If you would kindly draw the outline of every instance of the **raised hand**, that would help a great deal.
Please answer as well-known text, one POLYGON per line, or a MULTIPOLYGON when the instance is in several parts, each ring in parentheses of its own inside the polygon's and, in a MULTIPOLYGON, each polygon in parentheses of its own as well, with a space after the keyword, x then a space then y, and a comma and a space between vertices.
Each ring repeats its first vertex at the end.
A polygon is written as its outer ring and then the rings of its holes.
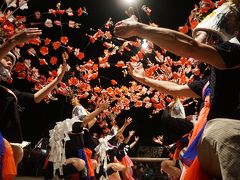
POLYGON ((42 33, 42 31, 38 28, 27 28, 23 30, 16 33, 13 38, 15 39, 17 43, 24 43, 28 41, 29 40, 39 37, 42 33))
POLYGON ((133 131, 129 131, 129 136, 133 136, 135 133, 135 131, 131 130, 133 131))
POLYGON ((109 106, 109 102, 106 102, 99 104, 99 108, 101 108, 103 110, 107 109, 109 106))
POLYGON ((61 81, 64 75, 67 70, 67 64, 65 60, 64 60, 62 65, 60 65, 60 66, 57 73, 59 75, 57 76, 59 83, 61 81))
POLYGON ((143 67, 142 63, 134 63, 132 62, 130 63, 131 62, 127 63, 129 74, 136 80, 140 82, 144 81, 144 79, 146 76, 145 71, 143 67))
POLYGON ((125 11, 125 13, 128 17, 132 17, 130 16, 134 15, 134 11, 133 7, 129 7, 129 9, 125 11))
POLYGON ((162 145, 163 143, 163 136, 156 136, 158 137, 154 137, 153 140, 154 142, 159 144, 162 145))
POLYGON ((139 140, 139 136, 135 136, 135 142, 137 142, 139 140))
POLYGON ((125 120, 124 124, 127 125, 128 125, 132 122, 132 118, 130 117, 129 117, 125 120))
POLYGON ((115 35, 123 38, 127 38, 137 35, 136 33, 137 33, 138 24, 139 24, 136 16, 130 14, 131 16, 130 18, 120 21, 115 24, 114 33, 115 35))

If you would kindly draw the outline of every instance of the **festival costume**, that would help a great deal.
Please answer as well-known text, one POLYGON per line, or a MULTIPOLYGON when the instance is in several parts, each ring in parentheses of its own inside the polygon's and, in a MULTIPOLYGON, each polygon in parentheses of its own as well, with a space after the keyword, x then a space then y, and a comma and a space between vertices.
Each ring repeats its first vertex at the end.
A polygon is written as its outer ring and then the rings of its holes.
POLYGON ((33 94, 19 91, 10 87, 12 86, 3 81, 1 81, 0 88, 0 107, 1 111, 0 112, 0 131, 2 132, 3 136, 5 139, 2 138, 1 148, 2 152, 1 156, 2 164, 2 173, 1 177, 5 179, 12 179, 17 174, 16 169, 15 160, 14 160, 12 148, 8 141, 16 143, 21 143, 23 139, 22 134, 22 130, 20 120, 19 109, 19 105, 23 106, 31 104, 35 103, 34 102, 34 98, 33 94))
POLYGON ((10 180, 14 179, 14 178, 17 174, 15 162, 13 155, 12 147, 11 146, 7 140, 2 137, 1 132, 0 134, 0 179, 6 180, 10 180))
POLYGON ((117 158, 121 163, 122 164, 126 167, 125 170, 122 171, 123 179, 124 180, 134 180, 133 176, 133 172, 132 169, 133 163, 132 161, 127 154, 127 152, 130 148, 130 146, 124 143, 121 143, 118 147, 118 151, 117 158))
MULTIPOLYGON (((98 158, 97 161, 98 162, 96 170, 96 177, 99 179, 104 179, 108 178, 108 175, 113 173, 114 171, 109 172, 108 168, 107 170, 108 158, 108 151, 113 149, 113 147, 108 141, 113 138, 114 138, 115 135, 107 135, 107 136, 100 138, 99 139, 99 143, 97 147, 95 149, 96 154, 98 158)), ((113 161, 114 163, 114 160, 113 161)))
POLYGON ((22 143, 23 139, 22 132, 21 124, 20 120, 19 107, 24 107, 29 105, 34 104, 34 95, 30 93, 25 92, 21 92, 17 90, 12 88, 11 85, 10 85, 5 82, 1 81, 0 88, 0 107, 1 111, 0 112, 0 130, 2 133, 4 138, 6 138, 9 142, 18 143, 22 143))
POLYGON ((195 127, 187 150, 183 157, 183 161, 187 167, 185 173, 182 174, 182 179, 206 179, 209 177, 215 177, 219 178, 219 174, 224 179, 234 179, 240 176, 238 171, 234 167, 239 166, 240 150, 236 154, 234 149, 230 149, 226 146, 222 146, 223 142, 227 139, 231 145, 239 149, 240 138, 235 135, 236 129, 230 125, 233 124, 239 126, 240 112, 240 99, 239 95, 240 91, 240 87, 239 83, 240 77, 240 67, 239 69, 240 62, 237 60, 240 56, 240 43, 235 37, 239 30, 239 11, 234 3, 227 2, 207 16, 201 23, 199 23, 193 32, 193 37, 195 36, 197 31, 207 31, 219 36, 223 42, 214 46, 215 48, 222 57, 228 69, 221 70, 213 67, 211 69, 211 73, 209 81, 211 92, 210 96, 206 96, 204 107, 200 113, 197 126, 195 127), (228 130, 228 126, 233 132, 218 136, 218 134, 223 130, 219 129, 215 129, 215 133, 212 133, 214 128, 211 124, 215 124, 216 127, 221 126, 228 130), (214 160, 213 169, 219 172, 211 172, 211 170, 207 168, 206 158, 211 158, 214 160), (204 153, 204 149, 209 149, 208 153, 204 153), (232 160, 228 159, 226 162, 226 157, 231 157, 232 160), (197 145, 199 142, 198 151, 197 155, 197 145), (219 150, 225 153, 218 153, 219 150), (211 122, 213 118, 217 118, 212 122, 211 122), (211 153, 211 157, 207 155, 211 153), (207 120, 211 120, 208 123, 207 120))
POLYGON ((163 144, 165 145, 169 145, 174 143, 180 139, 185 135, 190 132, 193 128, 193 123, 183 118, 179 118, 171 117, 170 114, 170 107, 167 107, 164 111, 161 117, 161 122, 160 120, 161 125, 163 128, 163 144))
MULTIPOLYGON (((67 158, 65 157, 69 157, 71 153, 71 150, 68 150, 67 155, 65 149, 66 142, 71 140, 70 139, 69 132, 73 131, 72 130, 72 127, 75 122, 80 122, 80 120, 76 117, 75 117, 71 119, 67 119, 61 122, 57 122, 55 128, 49 131, 50 138, 49 141, 49 145, 51 149, 49 154, 48 163, 45 175, 45 178, 50 179, 56 175, 56 174, 63 175, 64 173, 63 166, 67 158)), ((71 156, 74 157, 78 157, 76 156, 71 156)))
MULTIPOLYGON (((61 122, 57 122, 55 128, 49 131, 50 135, 49 144, 51 148, 48 161, 52 162, 53 164, 53 172, 52 174, 54 177, 58 169, 59 173, 60 177, 61 176, 65 174, 64 172, 65 166, 63 166, 66 159, 73 157, 77 157, 84 160, 86 163, 86 167, 85 169, 81 171, 81 174, 82 178, 87 179, 87 161, 85 153, 83 148, 84 146, 82 119, 87 115, 81 115, 82 109, 82 108, 75 107, 73 110, 72 116, 74 116, 70 119, 67 119, 61 122)), ((78 172, 73 166, 71 169, 71 173, 78 173, 78 172)), ((70 170, 67 170, 69 175, 70 170)), ((67 165, 67 169, 69 169, 69 166, 67 165)), ((48 173, 47 176, 49 175, 48 173)))
POLYGON ((96 149, 97 143, 96 145, 92 138, 91 134, 90 134, 88 129, 87 128, 83 128, 84 132, 83 137, 84 135, 84 150, 86 157, 88 168, 88 176, 90 179, 94 179, 95 175, 94 170, 94 166, 91 159, 92 159, 92 157, 95 147, 96 149))
MULTIPOLYGON (((87 179, 94 179, 95 174, 94 171, 94 167, 91 160, 92 155, 92 151, 96 146, 92 140, 91 136, 88 129, 86 128, 82 128, 82 138, 83 143, 82 147, 80 146, 79 145, 79 150, 78 157, 84 160, 86 164, 87 172, 88 176, 87 179)), ((88 113, 82 105, 77 105, 79 106, 75 106, 72 112, 72 116, 74 117, 77 116, 79 117, 86 116, 88 113)), ((79 130, 78 130, 79 132, 81 131, 79 130)))
MULTIPOLYGON (((210 96, 206 96, 204 108, 201 111, 198 119, 198 123, 191 138, 189 146, 183 158, 183 162, 189 167, 186 172, 182 179, 191 179, 192 177, 207 178, 206 175, 200 166, 205 166, 205 163, 200 164, 197 155, 197 144, 208 136, 205 131, 204 128, 207 122, 207 120, 211 120, 217 118, 232 118, 225 122, 225 128, 227 128, 232 122, 239 124, 240 115, 240 111, 239 107, 240 101, 239 97, 240 87, 239 83, 235 83, 240 81, 240 68, 221 70, 212 67, 209 81, 209 85, 212 92, 211 92, 210 96)), ((238 65, 240 62, 236 61, 240 55, 240 45, 233 43, 229 42, 225 42, 215 46, 219 53, 222 57, 228 68, 230 68, 238 65)), ((238 163, 239 164, 238 160, 236 160, 240 158, 240 153, 235 153, 234 156, 233 161, 226 166, 222 167, 221 166, 221 160, 227 158, 224 156, 232 156, 230 150, 225 147, 223 151, 227 152, 223 155, 219 155, 218 160, 220 165, 216 164, 216 165, 221 167, 221 172, 228 172, 229 169, 234 169, 238 163)), ((232 134, 225 134, 225 136, 230 138, 232 144, 236 144, 240 143, 240 139, 231 138, 232 134)), ((236 178, 237 172, 232 172, 230 177, 228 173, 228 177, 236 178)), ((198 148, 201 149, 205 149, 204 145, 207 143, 201 143, 198 148)), ((213 149, 217 152, 215 148, 218 147, 211 143, 213 149)), ((216 121, 216 123, 221 123, 221 121, 216 121)), ((219 139, 216 135, 214 139, 219 139)), ((222 174, 222 178, 224 178, 224 174, 222 174)), ((222 140, 217 141, 222 143, 222 140)), ((213 175, 212 173, 207 175, 213 175)))

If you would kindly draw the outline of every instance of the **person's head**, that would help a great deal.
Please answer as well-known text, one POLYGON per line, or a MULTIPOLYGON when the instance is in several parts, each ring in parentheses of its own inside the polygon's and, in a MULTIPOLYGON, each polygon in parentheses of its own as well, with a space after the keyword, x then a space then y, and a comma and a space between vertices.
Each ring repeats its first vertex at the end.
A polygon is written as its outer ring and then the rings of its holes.
POLYGON ((199 42, 206 43, 210 44, 210 45, 222 42, 228 41, 233 38, 238 36, 240 28, 240 15, 239 10, 236 4, 231 2, 226 2, 216 9, 200 22, 193 31, 192 35, 193 35, 194 40, 195 39, 199 42))
POLYGON ((0 62, 1 62, 1 66, 2 66, 10 71, 11 71, 16 62, 16 58, 14 54, 10 52, 8 52, 6 56, 3 58, 2 58, 0 62))
POLYGON ((99 137, 98 133, 94 132, 92 134, 92 138, 98 139, 99 137))
POLYGON ((78 97, 79 96, 73 95, 71 98, 71 104, 74 106, 80 105, 80 101, 78 97))
POLYGON ((117 121, 114 119, 113 118, 110 122, 110 125, 113 126, 117 126, 117 121))

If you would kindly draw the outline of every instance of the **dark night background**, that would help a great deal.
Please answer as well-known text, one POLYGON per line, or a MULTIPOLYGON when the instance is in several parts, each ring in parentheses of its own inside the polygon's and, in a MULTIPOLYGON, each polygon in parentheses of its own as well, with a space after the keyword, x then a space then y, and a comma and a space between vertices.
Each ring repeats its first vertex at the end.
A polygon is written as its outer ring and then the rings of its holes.
MULTIPOLYGON (((78 18, 78 22, 82 24, 80 30, 70 30, 67 26, 63 26, 62 33, 70 38, 70 42, 74 45, 84 49, 87 58, 96 58, 102 54, 103 52, 100 45, 96 43, 96 44, 87 46, 88 42, 88 38, 84 34, 94 34, 88 29, 92 28, 95 29, 101 28, 110 16, 114 23, 127 17, 124 12, 128 7, 128 5, 124 5, 123 0, 69 0, 65 1, 62 1, 62 9, 65 9, 70 6, 74 9, 85 6, 89 15, 78 18)), ((26 107, 24 111, 22 111, 21 116, 25 140, 31 141, 35 143, 43 137, 48 137, 48 130, 54 127, 55 122, 63 120, 71 116, 71 112, 72 108, 69 102, 66 101, 66 97, 58 96, 59 100, 50 102, 48 105, 44 102, 30 107, 26 107)), ((152 11, 151 20, 160 26, 177 30, 179 25, 180 26, 184 25, 194 4, 199 2, 192 0, 138 0, 138 5, 134 5, 135 12, 143 22, 150 22, 145 13, 141 10, 141 6, 144 4, 148 6, 152 11)), ((128 111, 124 111, 116 118, 120 126, 126 117, 131 116, 133 119, 133 123, 126 130, 127 133, 131 129, 135 130, 137 135, 140 136, 140 144, 145 145, 153 145, 152 138, 160 133, 161 129, 159 125, 159 114, 154 116, 153 118, 148 118, 152 111, 151 109, 139 108, 132 108, 128 111)), ((46 12, 50 8, 54 9, 57 2, 60 1, 50 0, 30 0, 28 6, 29 6, 29 10, 24 11, 23 14, 30 14, 37 10, 41 12, 46 12)), ((128 77, 124 79, 118 76, 121 72, 120 70, 100 70, 99 74, 110 79, 116 79, 121 84, 127 83, 132 78, 128 77)), ((48 37, 52 39, 61 37, 61 31, 60 27, 49 29, 41 25, 37 26, 43 30, 42 40, 43 38, 48 37)), ((14 84, 16 88, 27 91, 30 91, 31 85, 24 81, 16 80, 14 84)), ((102 87, 107 86, 109 82, 105 78, 100 78, 102 87)), ((45 21, 46 18, 43 14, 41 21, 45 21)), ((87 107, 88 107, 85 100, 81 103, 87 107)), ((74 65, 74 59, 69 63, 74 65)), ((29 17, 28 21, 35 21, 30 18, 32 17, 29 17)), ((93 127, 93 131, 98 129, 97 127, 93 127)), ((62 17, 62 22, 64 22, 64 17, 62 17)), ((188 115, 191 111, 190 109, 187 113, 188 115)), ((40 70, 44 72, 46 70, 42 69, 40 70)))

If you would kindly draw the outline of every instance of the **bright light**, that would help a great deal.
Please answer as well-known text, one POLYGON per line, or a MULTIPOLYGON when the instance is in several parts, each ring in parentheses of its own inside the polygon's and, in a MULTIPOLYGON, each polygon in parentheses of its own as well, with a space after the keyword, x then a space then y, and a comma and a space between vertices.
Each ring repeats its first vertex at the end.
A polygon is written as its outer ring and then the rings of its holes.
POLYGON ((124 2, 125 3, 129 5, 133 5, 136 1, 137 0, 123 0, 124 2))
POLYGON ((148 48, 148 42, 147 44, 146 39, 143 39, 143 42, 141 46, 143 46, 141 47, 145 49, 148 48))

